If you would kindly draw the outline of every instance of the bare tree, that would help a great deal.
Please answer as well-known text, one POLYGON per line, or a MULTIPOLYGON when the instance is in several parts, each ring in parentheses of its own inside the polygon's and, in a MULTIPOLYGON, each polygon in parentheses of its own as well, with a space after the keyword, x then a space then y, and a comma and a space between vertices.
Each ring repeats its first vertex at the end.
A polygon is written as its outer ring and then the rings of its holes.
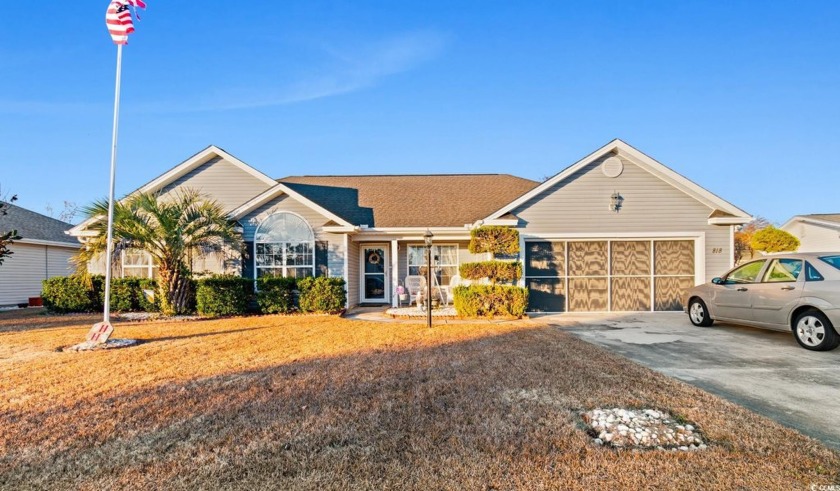
POLYGON ((45 204, 45 209, 48 215, 49 216, 65 222, 72 223, 72 221, 79 212, 81 207, 74 202, 66 200, 64 200, 62 209, 56 217, 55 210, 50 203, 45 204))
POLYGON ((757 231, 770 226, 770 222, 765 217, 756 217, 754 220, 742 226, 739 230, 735 232, 734 241, 734 258, 735 264, 740 264, 742 260, 751 259, 754 254, 754 250, 751 245, 752 237, 757 231))
POLYGON ((4 259, 12 255, 13 253, 10 248, 14 241, 21 239, 16 230, 5 230, 2 218, 7 215, 9 205, 18 199, 16 195, 11 196, 8 200, 2 196, 2 192, 0 192, 0 265, 3 264, 4 259))

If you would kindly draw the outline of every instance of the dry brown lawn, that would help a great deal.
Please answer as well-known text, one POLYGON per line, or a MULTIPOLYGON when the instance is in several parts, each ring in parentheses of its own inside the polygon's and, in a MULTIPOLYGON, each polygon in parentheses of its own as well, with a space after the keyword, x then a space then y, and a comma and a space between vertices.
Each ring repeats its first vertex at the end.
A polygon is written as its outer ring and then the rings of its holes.
POLYGON ((641 367, 556 329, 530 322, 450 324, 427 330, 422 324, 372 323, 325 317, 256 317, 186 322, 119 323, 115 337, 139 338, 145 342, 134 348, 84 353, 60 353, 55 349, 78 342, 96 318, 89 316, 52 317, 31 310, 0 314, 0 487, 11 489, 158 489, 808 489, 810 485, 840 483, 840 456, 811 439, 704 392, 641 367), (651 407, 668 410, 696 423, 711 443, 704 452, 624 451, 595 447, 581 430, 579 411, 597 406, 651 407))

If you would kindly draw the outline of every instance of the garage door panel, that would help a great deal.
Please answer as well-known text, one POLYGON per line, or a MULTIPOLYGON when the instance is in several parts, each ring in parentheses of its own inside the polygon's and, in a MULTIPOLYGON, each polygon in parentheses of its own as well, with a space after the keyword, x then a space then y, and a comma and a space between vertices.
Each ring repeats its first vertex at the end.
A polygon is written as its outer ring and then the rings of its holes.
POLYGON ((647 275, 651 275, 651 245, 650 241, 615 241, 610 244, 611 258, 611 274, 616 275, 634 276, 647 275))
POLYGON ((605 278, 569 278, 569 311, 576 312, 606 311, 608 308, 608 280, 605 278))
POLYGON ((532 276, 554 276, 556 277, 565 276, 565 242, 547 242, 528 242, 526 246, 526 254, 525 275, 529 277, 532 276))
POLYGON ((680 310, 683 293, 695 284, 695 241, 691 239, 635 239, 615 240, 536 241, 527 243, 525 258, 525 282, 531 291, 530 310, 560 312, 565 308, 571 312, 614 311, 665 311, 680 310))
POLYGON ((655 278, 655 311, 678 311, 682 310, 682 299, 685 292, 694 286, 694 276, 686 276, 682 277, 659 277, 655 278))
POLYGON ((566 299, 565 290, 565 280, 562 278, 534 278, 528 280, 527 284, 529 291, 529 311, 536 312, 564 312, 566 299))
POLYGON ((589 242, 569 242, 569 276, 607 276, 607 241, 591 241, 589 242))
POLYGON ((613 277, 611 280, 611 311, 649 311, 651 302, 651 282, 650 278, 627 277, 613 277))
POLYGON ((659 241, 655 242, 655 275, 694 275, 694 241, 680 240, 682 241, 659 241))

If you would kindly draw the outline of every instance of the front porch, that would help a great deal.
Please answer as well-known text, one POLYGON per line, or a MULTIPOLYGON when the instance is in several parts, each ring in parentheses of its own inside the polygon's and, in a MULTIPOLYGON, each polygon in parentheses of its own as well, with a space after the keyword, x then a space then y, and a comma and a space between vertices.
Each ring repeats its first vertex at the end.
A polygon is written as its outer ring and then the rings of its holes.
MULTIPOLYGON (((348 307, 385 304, 395 308, 410 306, 416 302, 416 293, 409 288, 405 278, 424 276, 426 262, 424 241, 421 232, 417 234, 388 240, 378 240, 365 234, 347 236, 347 270, 348 307), (406 293, 403 297, 399 295, 400 290, 406 293)), ((458 276, 459 265, 468 262, 487 260, 487 254, 474 255, 468 251, 469 235, 465 229, 459 229, 457 234, 452 233, 446 234, 434 231, 432 287, 448 290, 454 277, 458 276)), ((451 307, 452 302, 451 295, 443 295, 442 301, 451 307)), ((407 310, 402 310, 400 316, 407 316, 407 310)))

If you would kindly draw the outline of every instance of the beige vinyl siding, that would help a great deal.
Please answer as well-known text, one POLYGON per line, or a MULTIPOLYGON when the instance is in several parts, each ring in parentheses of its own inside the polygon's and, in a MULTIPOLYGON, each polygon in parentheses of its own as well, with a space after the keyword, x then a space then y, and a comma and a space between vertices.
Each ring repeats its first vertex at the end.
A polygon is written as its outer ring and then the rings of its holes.
POLYGON ((800 222, 791 227, 788 227, 787 231, 800 239, 800 246, 797 252, 819 252, 836 251, 840 250, 840 230, 817 225, 800 222))
POLYGON ((606 156, 585 166, 573 175, 536 196, 513 211, 520 219, 520 232, 529 237, 569 234, 591 234, 599 236, 606 234, 638 234, 643 237, 658 233, 673 234, 683 232, 687 235, 705 234, 705 277, 710 278, 728 269, 732 252, 729 226, 708 225, 708 218, 712 209, 626 159, 622 159, 625 168, 617 178, 610 178, 603 174, 600 166, 606 156), (610 211, 610 196, 616 191, 624 198, 620 212, 610 211))
POLYGON ((164 194, 171 193, 179 189, 189 188, 196 189, 213 199, 219 202, 225 211, 231 211, 269 188, 267 183, 233 164, 219 157, 216 157, 201 165, 166 186, 160 191, 164 194))
POLYGON ((0 305, 10 305, 27 302, 29 297, 35 297, 40 296, 43 280, 57 276, 66 276, 72 272, 72 268, 68 262, 77 249, 18 243, 12 246, 13 255, 5 259, 0 269, 0 305))
MULTIPOLYGON (((330 219, 293 198, 286 195, 281 195, 247 214, 239 220, 244 229, 243 240, 253 242, 256 230, 260 223, 273 213, 290 212, 301 216, 313 230, 316 241, 326 241, 328 245, 328 268, 331 276, 342 277, 344 268, 344 260, 346 253, 344 249, 344 240, 343 235, 323 232, 323 227, 330 219)), ((357 256, 354 261, 358 261, 357 256)))
POLYGON ((351 239, 349 242, 347 254, 348 260, 348 278, 345 278, 347 284, 348 306, 351 307, 358 305, 360 302, 360 247, 359 243, 355 242, 351 239))
POLYGON ((316 235, 316 240, 328 241, 328 268, 330 277, 343 277, 344 273, 344 263, 346 255, 346 252, 344 248, 344 236, 341 234, 323 234, 318 239, 316 235))

